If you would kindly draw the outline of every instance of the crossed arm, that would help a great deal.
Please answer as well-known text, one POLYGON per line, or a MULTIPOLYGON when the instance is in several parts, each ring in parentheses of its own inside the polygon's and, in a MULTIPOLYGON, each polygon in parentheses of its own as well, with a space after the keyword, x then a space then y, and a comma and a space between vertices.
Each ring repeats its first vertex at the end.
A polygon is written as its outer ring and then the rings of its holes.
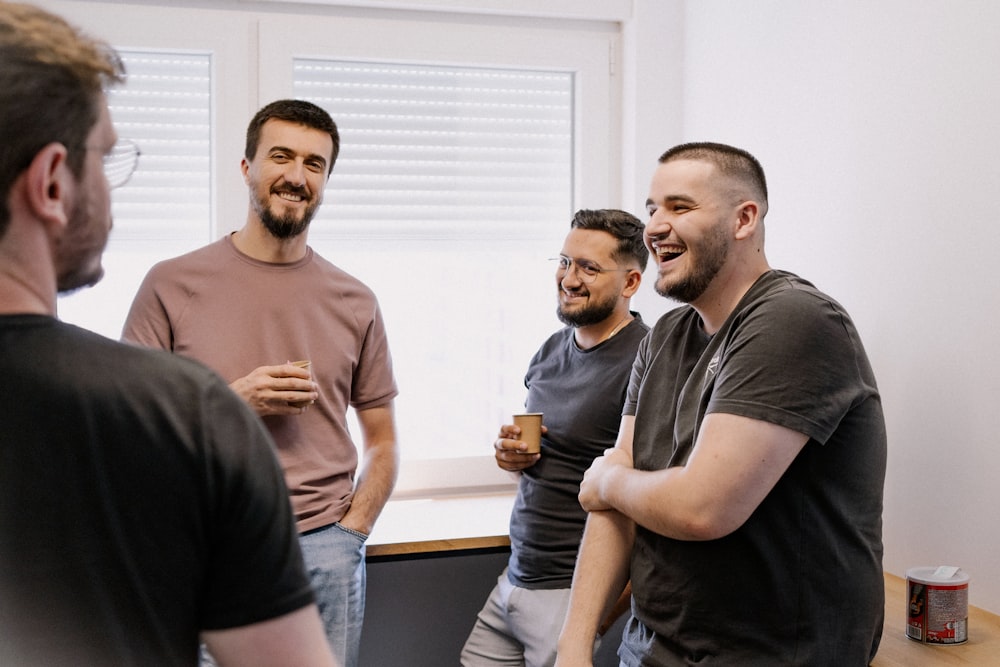
POLYGON ((596 459, 583 478, 579 497, 582 506, 590 512, 574 576, 569 612, 560 640, 558 665, 589 665, 597 625, 627 581, 629 561, 636 525, 669 537, 682 540, 709 540, 721 538, 740 527, 769 493, 809 439, 804 434, 771 423, 730 414, 713 413, 706 416, 686 465, 654 471, 635 470, 632 462, 633 416, 623 417, 617 446, 596 459))

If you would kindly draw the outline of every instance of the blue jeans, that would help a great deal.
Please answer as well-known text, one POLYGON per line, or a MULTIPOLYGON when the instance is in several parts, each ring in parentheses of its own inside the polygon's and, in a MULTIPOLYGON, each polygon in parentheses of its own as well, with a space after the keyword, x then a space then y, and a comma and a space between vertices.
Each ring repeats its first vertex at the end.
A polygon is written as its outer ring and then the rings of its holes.
POLYGON ((320 615, 334 655, 343 667, 357 667, 365 605, 366 570, 365 565, 365 542, 368 536, 336 524, 301 534, 299 539, 304 561, 317 601, 320 615))

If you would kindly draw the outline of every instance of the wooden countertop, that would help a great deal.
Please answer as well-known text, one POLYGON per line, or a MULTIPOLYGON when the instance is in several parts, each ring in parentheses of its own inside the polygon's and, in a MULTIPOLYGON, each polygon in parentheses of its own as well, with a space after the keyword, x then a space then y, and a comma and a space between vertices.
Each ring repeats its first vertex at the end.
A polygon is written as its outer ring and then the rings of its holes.
POLYGON ((885 579, 886 600, 885 625, 879 650, 871 667, 908 667, 969 666, 984 667, 1000 665, 1000 616, 969 605, 968 641, 962 644, 948 645, 923 644, 907 637, 905 633, 906 611, 906 584, 904 579, 887 573, 885 579))

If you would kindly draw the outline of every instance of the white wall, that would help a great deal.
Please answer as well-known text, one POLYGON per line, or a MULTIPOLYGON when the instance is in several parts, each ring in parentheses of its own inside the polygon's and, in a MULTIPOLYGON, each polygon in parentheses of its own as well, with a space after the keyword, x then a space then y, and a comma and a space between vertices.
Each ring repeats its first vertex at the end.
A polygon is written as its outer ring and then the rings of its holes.
MULTIPOLYGON (((994 337, 1000 328, 1000 287, 993 258, 1000 245, 1000 122, 1000 80, 995 71, 1000 59, 1000 4, 986 0, 838 0, 834 2, 791 0, 700 0, 685 3, 683 29, 661 34, 664 41, 684 37, 683 89, 675 92, 684 112, 678 141, 717 140, 745 147, 759 157, 768 173, 771 198, 767 245, 771 265, 799 272, 846 305, 862 332, 882 390, 889 431, 889 457, 884 516, 885 569, 900 576, 911 566, 953 564, 970 572, 970 603, 1000 613, 1000 522, 998 515, 1000 356, 994 337)), ((646 117, 660 113, 645 106, 643 90, 658 85, 650 79, 638 86, 638 115, 646 117)))

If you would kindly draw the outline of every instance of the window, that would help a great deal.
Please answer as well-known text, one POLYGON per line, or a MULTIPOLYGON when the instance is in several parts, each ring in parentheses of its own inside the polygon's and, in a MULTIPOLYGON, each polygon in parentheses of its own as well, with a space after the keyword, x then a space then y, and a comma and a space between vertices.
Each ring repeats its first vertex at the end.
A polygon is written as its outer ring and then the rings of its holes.
POLYGON ((272 19, 260 25, 260 101, 304 95, 329 109, 342 130, 342 153, 334 170, 322 212, 310 230, 310 242, 321 254, 370 285, 383 307, 401 391, 397 407, 403 463, 396 495, 509 484, 510 478, 494 465, 491 446, 499 426, 524 404, 523 375, 532 354, 546 337, 561 326, 555 315, 555 281, 547 258, 558 254, 574 209, 605 207, 617 202, 620 177, 609 55, 615 47, 616 27, 612 24, 505 19, 493 23, 455 15, 434 22, 423 16, 386 14, 362 19, 346 14, 328 23, 272 19), (503 161, 520 144, 501 133, 540 135, 527 143, 561 156, 522 158, 531 168, 509 170, 503 161), (531 119, 523 110, 510 115, 524 124, 481 120, 501 118, 507 104, 524 103, 540 85, 549 111, 531 119), (490 167, 478 172, 476 155, 461 142, 488 146, 490 167), (420 145, 435 139, 454 142, 449 148, 420 145), (414 159, 417 144, 426 155, 439 157, 414 159))
POLYGON ((566 72, 306 59, 294 59, 294 94, 326 108, 338 123, 342 148, 320 212, 310 231, 310 245, 336 263, 365 280, 378 296, 387 325, 401 395, 396 405, 397 426, 405 441, 420 448, 406 452, 408 458, 452 458, 486 451, 499 426, 524 404, 523 375, 532 350, 558 325, 554 317, 554 285, 546 259, 562 247, 553 243, 572 215, 573 73, 566 72))

